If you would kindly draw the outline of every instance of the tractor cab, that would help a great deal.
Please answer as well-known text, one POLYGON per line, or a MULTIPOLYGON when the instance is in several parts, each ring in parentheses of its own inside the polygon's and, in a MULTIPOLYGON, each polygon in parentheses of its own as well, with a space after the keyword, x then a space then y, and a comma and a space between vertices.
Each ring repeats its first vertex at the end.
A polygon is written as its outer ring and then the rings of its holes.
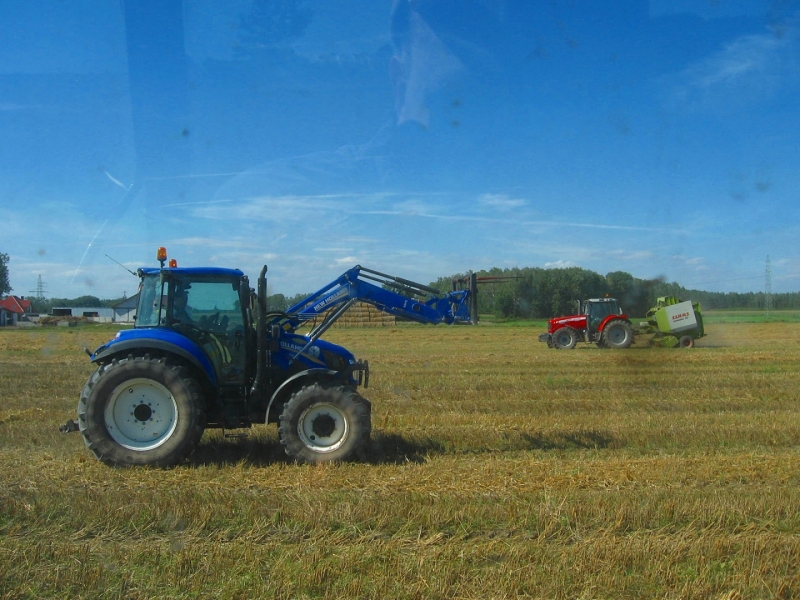
POLYGON ((247 356, 249 333, 252 329, 248 316, 249 292, 244 275, 238 270, 206 268, 176 268, 163 269, 139 269, 141 283, 135 329, 150 328, 160 328, 172 330, 181 334, 201 348, 212 364, 218 381, 222 385, 242 385, 246 382, 248 366, 247 356))
POLYGON ((590 334, 596 333, 601 323, 609 316, 623 314, 617 304, 617 300, 613 298, 600 298, 598 299, 589 299, 583 302, 579 309, 579 313, 586 315, 587 319, 587 327, 590 334))

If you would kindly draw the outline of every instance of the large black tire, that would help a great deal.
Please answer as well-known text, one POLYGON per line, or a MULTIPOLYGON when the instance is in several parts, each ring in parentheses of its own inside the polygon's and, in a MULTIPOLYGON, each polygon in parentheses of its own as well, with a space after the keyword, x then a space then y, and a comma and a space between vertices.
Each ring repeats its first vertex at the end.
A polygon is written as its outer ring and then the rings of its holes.
POLYGON ((286 404, 279 419, 279 437, 287 455, 300 462, 315 463, 342 461, 353 458, 365 448, 371 434, 371 418, 370 403, 349 387, 313 383, 294 393, 286 404))
POLYGON ((576 346, 578 339, 578 333, 574 328, 566 326, 559 329, 551 335, 552 343, 552 347, 556 349, 563 349, 567 350, 572 349, 576 346))
POLYGON ((634 342, 634 334, 632 326, 627 321, 617 320, 608 324, 605 328, 602 335, 602 340, 607 347, 615 349, 626 349, 634 342))
POLYGON ((86 445, 100 461, 111 466, 141 466, 168 467, 183 461, 194 450, 204 431, 206 420, 204 403, 199 386, 186 368, 169 362, 165 357, 132 356, 100 366, 85 384, 78 404, 78 424, 86 445))

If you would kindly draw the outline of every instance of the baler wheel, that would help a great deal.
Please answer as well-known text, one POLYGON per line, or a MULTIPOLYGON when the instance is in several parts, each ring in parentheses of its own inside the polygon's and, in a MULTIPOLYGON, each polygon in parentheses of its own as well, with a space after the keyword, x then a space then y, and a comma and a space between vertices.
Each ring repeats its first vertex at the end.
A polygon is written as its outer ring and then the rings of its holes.
POLYGON ((694 348, 694 339, 689 335, 685 335, 680 338, 679 343, 679 348, 694 348))

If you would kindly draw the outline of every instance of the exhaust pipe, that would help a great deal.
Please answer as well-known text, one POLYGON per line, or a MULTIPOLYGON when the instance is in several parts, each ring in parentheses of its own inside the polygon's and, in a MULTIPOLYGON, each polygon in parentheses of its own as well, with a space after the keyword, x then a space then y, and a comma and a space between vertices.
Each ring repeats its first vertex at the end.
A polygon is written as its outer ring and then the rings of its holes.
POLYGON ((257 341, 257 361, 256 372, 250 392, 251 396, 260 396, 262 391, 263 384, 263 380, 267 365, 266 315, 267 309, 267 284, 266 279, 267 265, 264 265, 260 273, 257 283, 257 296, 256 319, 257 341))

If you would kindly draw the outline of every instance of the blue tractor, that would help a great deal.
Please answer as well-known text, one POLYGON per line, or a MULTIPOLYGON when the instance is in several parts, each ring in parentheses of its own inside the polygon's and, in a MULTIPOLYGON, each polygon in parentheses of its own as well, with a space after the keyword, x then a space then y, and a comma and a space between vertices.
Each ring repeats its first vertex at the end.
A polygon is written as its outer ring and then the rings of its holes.
POLYGON ((470 323, 476 314, 475 277, 445 293, 424 285, 357 266, 285 311, 270 312, 267 305, 266 265, 262 270, 254 291, 244 273, 233 268, 179 268, 173 259, 166 267, 166 249, 159 248, 160 268, 139 268, 139 300, 134 329, 120 331, 114 338, 88 354, 97 367, 80 394, 77 425, 86 445, 98 459, 111 466, 170 466, 185 460, 197 446, 205 428, 239 429, 258 423, 277 423, 280 441, 289 457, 300 462, 315 463, 347 460, 365 452, 371 432, 371 406, 357 389, 369 383, 369 366, 345 348, 321 339, 324 332, 356 302, 366 302, 390 314, 421 323, 470 323), (298 333, 313 323, 308 333, 298 333))

